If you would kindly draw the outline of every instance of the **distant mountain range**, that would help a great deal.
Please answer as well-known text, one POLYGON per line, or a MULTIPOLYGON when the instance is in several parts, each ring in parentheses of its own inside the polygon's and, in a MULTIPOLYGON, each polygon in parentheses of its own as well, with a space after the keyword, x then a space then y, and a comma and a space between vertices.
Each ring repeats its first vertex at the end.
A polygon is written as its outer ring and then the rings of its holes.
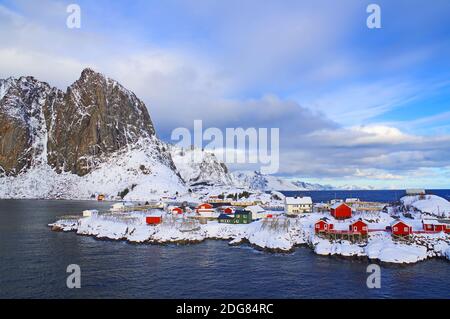
MULTIPOLYGON (((146 105, 130 91, 116 81, 90 69, 85 69, 78 80, 71 85, 64 92, 30 76, 0 80, 0 198, 91 198, 99 193, 115 199, 119 194, 127 199, 146 199, 188 191, 189 187, 197 185, 239 187, 255 190, 320 190, 337 189, 329 185, 312 184, 299 181, 289 181, 279 177, 263 175, 258 172, 232 172, 211 153, 192 148, 187 150, 162 142, 158 139, 146 105), (191 161, 194 153, 200 156, 201 162, 191 161)), ((357 189, 350 185, 347 189, 357 189)))

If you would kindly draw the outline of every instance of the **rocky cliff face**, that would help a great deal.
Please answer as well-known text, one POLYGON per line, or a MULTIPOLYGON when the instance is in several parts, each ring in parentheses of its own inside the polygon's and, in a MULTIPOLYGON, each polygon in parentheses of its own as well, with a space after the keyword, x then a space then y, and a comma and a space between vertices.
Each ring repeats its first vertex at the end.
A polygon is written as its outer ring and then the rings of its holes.
POLYGON ((183 149, 163 143, 156 137, 154 127, 144 103, 117 82, 89 69, 85 69, 78 80, 64 92, 32 77, 11 78, 0 81, 0 198, 62 198, 85 199, 102 193, 111 199, 117 199, 118 194, 127 194, 126 199, 144 199, 188 191, 185 186, 240 187, 253 190, 297 190, 317 188, 321 185, 311 185, 290 182, 274 176, 263 175, 258 172, 243 172, 229 173, 227 166, 211 153, 200 149, 183 149))
MULTIPOLYGON (((58 172, 69 172, 82 176, 88 173, 99 164, 102 158, 136 142, 142 138, 152 138, 155 134, 155 130, 145 105, 132 93, 118 83, 90 69, 85 69, 78 80, 63 92, 31 77, 12 78, 0 81, 0 171, 6 175, 16 175, 39 163, 47 163, 58 172)), ((173 167, 169 154, 165 159, 173 167)))
POLYGON ((48 99, 49 95, 52 91, 48 84, 40 82, 31 77, 23 77, 19 79, 9 79, 0 81, 0 169, 3 173, 10 174, 16 174, 28 167, 35 161, 41 160, 46 146, 42 142, 45 128, 43 110, 48 99))

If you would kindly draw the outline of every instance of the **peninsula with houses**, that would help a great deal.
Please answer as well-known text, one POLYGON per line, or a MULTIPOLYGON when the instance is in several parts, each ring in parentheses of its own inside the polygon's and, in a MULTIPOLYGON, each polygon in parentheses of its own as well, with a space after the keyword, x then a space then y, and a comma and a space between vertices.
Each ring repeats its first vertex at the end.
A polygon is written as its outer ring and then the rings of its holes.
POLYGON ((210 239, 228 240, 230 245, 246 244, 258 249, 270 252, 283 253, 290 253, 298 246, 309 246, 316 254, 323 255, 365 258, 382 262, 401 264, 413 263, 431 258, 439 258, 450 259, 450 203, 444 198, 415 189, 406 191, 406 195, 397 203, 366 202, 357 198, 335 199, 328 202, 314 203, 311 197, 286 197, 280 192, 268 192, 250 193, 245 191, 246 196, 234 201, 239 194, 224 193, 217 195, 206 195, 199 198, 176 197, 164 198, 157 202, 121 202, 113 204, 109 211, 88 210, 73 216, 63 216, 58 220, 49 225, 53 231, 75 232, 80 235, 87 235, 102 239, 123 240, 135 243, 150 244, 183 244, 196 243, 210 239))

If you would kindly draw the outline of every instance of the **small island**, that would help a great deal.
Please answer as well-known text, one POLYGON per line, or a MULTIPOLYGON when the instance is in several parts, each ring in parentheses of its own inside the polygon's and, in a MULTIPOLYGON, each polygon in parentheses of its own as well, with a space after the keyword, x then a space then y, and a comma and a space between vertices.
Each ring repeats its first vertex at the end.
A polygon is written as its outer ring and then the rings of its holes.
POLYGON ((232 195, 226 192, 216 195, 208 194, 200 196, 184 195, 172 198, 163 197, 158 201, 141 203, 121 202, 115 203, 109 211, 86 210, 80 215, 64 216, 49 225, 53 231, 75 232, 79 235, 92 236, 99 239, 124 240, 131 243, 152 244, 184 244, 197 243, 208 239, 227 240, 230 245, 246 244, 260 250, 277 253, 289 253, 299 246, 309 246, 316 254, 360 258, 386 263, 403 264, 411 264, 431 258, 444 258, 450 261, 450 202, 436 195, 426 194, 424 190, 407 190, 407 194, 396 203, 365 202, 357 198, 335 199, 325 203, 313 203, 311 197, 286 197, 278 192, 247 192, 245 197, 232 195))

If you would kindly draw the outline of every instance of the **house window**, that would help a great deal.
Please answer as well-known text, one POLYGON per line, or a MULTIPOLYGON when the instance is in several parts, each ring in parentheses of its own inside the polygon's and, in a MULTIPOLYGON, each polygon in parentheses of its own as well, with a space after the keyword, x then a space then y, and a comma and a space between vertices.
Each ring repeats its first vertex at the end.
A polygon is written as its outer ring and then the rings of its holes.
POLYGON ((327 226, 329 225, 325 224, 324 227, 324 229, 327 229, 327 226))
POLYGON ((397 231, 399 229, 396 227, 394 227, 394 231, 397 231))
POLYGON ((409 228, 408 227, 404 227, 404 231, 407 232, 409 231, 409 228))

